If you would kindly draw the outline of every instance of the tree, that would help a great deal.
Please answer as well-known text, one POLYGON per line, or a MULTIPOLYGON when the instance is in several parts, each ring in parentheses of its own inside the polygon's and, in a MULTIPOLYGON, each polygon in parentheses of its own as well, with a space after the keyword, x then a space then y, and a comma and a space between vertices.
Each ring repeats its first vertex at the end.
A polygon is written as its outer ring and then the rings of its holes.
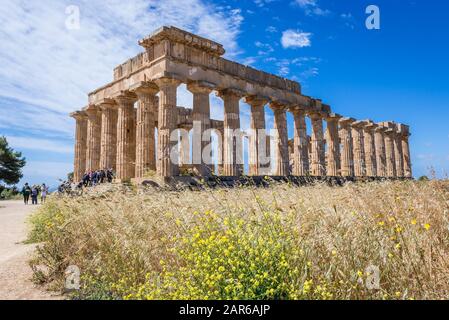
POLYGON ((23 175, 22 170, 26 163, 26 159, 23 157, 21 152, 17 152, 10 148, 7 141, 5 137, 0 137, 0 180, 9 185, 15 184, 19 182, 23 175))

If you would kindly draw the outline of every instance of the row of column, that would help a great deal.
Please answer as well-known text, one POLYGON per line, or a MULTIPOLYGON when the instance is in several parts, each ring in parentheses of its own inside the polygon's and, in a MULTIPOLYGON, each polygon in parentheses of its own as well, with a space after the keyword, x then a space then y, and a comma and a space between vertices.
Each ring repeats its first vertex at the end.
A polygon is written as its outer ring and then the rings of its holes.
MULTIPOLYGON (((249 175, 266 175, 269 164, 270 140, 265 136, 266 125, 264 107, 268 102, 274 114, 275 143, 272 174, 278 176, 297 175, 327 176, 412 177, 411 169, 408 134, 400 134, 393 123, 375 124, 370 121, 361 121, 319 111, 314 111, 258 96, 248 96, 240 90, 230 88, 217 91, 224 103, 223 139, 222 144, 223 176, 236 176, 242 173, 242 161, 239 157, 237 136, 232 133, 240 129, 239 103, 243 96, 251 108, 251 133, 249 144, 249 175), (292 112, 294 121, 293 166, 290 168, 286 111, 292 112), (310 155, 305 116, 312 121, 311 150, 310 155), (327 122, 327 129, 324 133, 323 120, 327 122)), ((75 166, 74 179, 80 180, 84 172, 113 167, 119 180, 143 177, 148 170, 155 170, 162 178, 179 175, 179 165, 172 160, 171 153, 176 142, 170 140, 170 135, 177 127, 177 88, 182 82, 171 78, 161 78, 152 83, 142 83, 114 98, 105 100, 98 104, 87 107, 85 111, 72 113, 76 121, 75 166), (158 135, 156 158, 154 132, 157 113, 158 135), (137 111, 133 106, 138 101, 137 111)), ((194 155, 200 173, 207 174, 207 165, 202 162, 202 152, 210 142, 201 140, 202 133, 210 128, 210 109, 209 94, 215 89, 213 84, 202 81, 188 83, 187 89, 193 93, 192 121, 201 124, 195 127, 192 144, 199 153, 194 155)))

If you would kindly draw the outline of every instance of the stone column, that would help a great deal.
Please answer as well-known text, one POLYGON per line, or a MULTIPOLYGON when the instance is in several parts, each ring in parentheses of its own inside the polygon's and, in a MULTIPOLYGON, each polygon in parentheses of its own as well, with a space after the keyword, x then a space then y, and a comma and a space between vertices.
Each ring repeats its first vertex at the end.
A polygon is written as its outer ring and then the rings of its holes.
POLYGON ((223 171, 224 169, 223 165, 224 159, 223 161, 224 155, 224 150, 223 146, 224 138, 224 127, 219 127, 221 128, 217 129, 217 135, 218 141, 217 145, 218 153, 217 157, 218 167, 218 173, 219 175, 223 175, 223 171))
POLYGON ((149 170, 156 170, 155 147, 155 133, 154 131, 156 119, 156 111, 158 107, 158 99, 156 95, 160 89, 153 84, 149 83, 140 86, 133 91, 137 95, 138 101, 136 120, 136 145, 135 178, 143 178, 149 170))
POLYGON ((183 130, 180 135, 179 138, 180 138, 179 145, 179 166, 187 165, 191 163, 190 158, 190 136, 189 132, 192 126, 184 125, 179 128, 183 130))
POLYGON ((293 175, 298 176, 309 176, 309 164, 308 143, 307 130, 305 118, 306 111, 303 108, 295 107, 291 109, 294 120, 294 131, 293 154, 293 175))
POLYGON ((101 137, 101 115, 100 111, 98 107, 93 105, 87 106, 86 112, 88 117, 87 130, 87 140, 86 163, 86 170, 89 171, 98 170, 100 163, 101 137))
POLYGON ((357 121, 352 124, 353 151, 354 155, 354 173, 356 177, 365 177, 366 175, 365 153, 364 148, 364 144, 363 127, 367 124, 363 121, 357 121))
POLYGON ((412 178, 412 172, 411 161, 409 143, 410 131, 408 126, 401 124, 400 125, 400 132, 402 148, 403 160, 403 165, 404 177, 411 178, 412 178))
POLYGON ((74 182, 77 183, 82 180, 82 178, 86 170, 86 161, 87 125, 87 114, 82 111, 78 111, 71 114, 71 115, 76 121, 75 145, 74 160, 74 182))
POLYGON ((264 106, 268 103, 268 98, 256 96, 245 97, 245 102, 251 106, 251 114, 250 125, 251 133, 249 137, 249 175, 254 176, 262 175, 262 171, 269 165, 269 150, 267 150, 267 136, 265 132, 266 127, 264 106))
POLYGON ((117 131, 117 118, 118 116, 117 107, 114 100, 110 99, 106 99, 99 104, 101 112, 101 141, 100 164, 100 169, 111 169, 116 170, 116 165, 117 131))
POLYGON ((237 176, 241 174, 240 169, 243 162, 242 145, 242 135, 237 133, 240 131, 239 101, 244 95, 244 93, 238 90, 232 89, 220 90, 218 94, 224 101, 224 124, 223 147, 223 176, 237 176))
POLYGON ((354 176, 354 170, 353 149, 352 129, 351 127, 353 122, 356 120, 352 118, 342 118, 339 122, 340 127, 339 132, 341 143, 341 176, 350 177, 354 176))
POLYGON ((343 117, 337 114, 332 113, 325 117, 327 124, 326 136, 327 146, 327 165, 326 169, 328 176, 338 176, 340 171, 341 166, 340 159, 340 141, 338 127, 339 120, 343 117))
POLYGON ((323 124, 323 120, 324 114, 316 111, 312 111, 308 114, 311 120, 312 124, 312 129, 311 144, 312 148, 311 153, 311 176, 326 176, 325 152, 324 143, 323 124))
POLYGON ((209 133, 207 137, 205 135, 206 130, 210 133, 211 122, 210 119, 210 102, 209 95, 216 85, 202 81, 188 83, 187 88, 193 95, 193 103, 192 118, 193 122, 192 143, 192 162, 200 174, 204 176, 210 174, 211 160, 211 155, 203 154, 204 150, 211 142, 211 137, 209 133), (205 159, 208 155, 209 159, 205 159))
POLYGON ((394 148, 395 130, 393 129, 387 129, 385 132, 385 138, 386 160, 386 165, 387 177, 396 177, 396 173, 395 156, 394 148))
POLYGON ((274 123, 275 139, 276 143, 275 148, 274 170, 273 175, 278 176, 287 176, 290 174, 289 169, 288 139, 287 125, 286 108, 282 103, 276 102, 271 102, 270 106, 274 113, 274 123))
POLYGON ((399 127, 397 126, 396 125, 395 132, 393 139, 395 156, 396 176, 399 177, 404 177, 404 171, 403 169, 404 165, 403 160, 402 139, 401 135, 399 131, 399 127))
POLYGON ((385 132, 387 129, 381 126, 377 126, 375 129, 375 144, 376 156, 377 172, 377 176, 382 177, 387 177, 386 162, 385 136, 385 132))
POLYGON ((364 131, 364 144, 365 156, 366 172, 366 176, 370 177, 374 177, 378 176, 377 171, 377 161, 376 154, 375 139, 375 135, 374 130, 378 126, 371 121, 367 121, 363 129, 364 131))
POLYGON ((166 177, 176 176, 179 175, 179 166, 174 163, 171 158, 171 154, 172 150, 176 144, 176 141, 171 141, 170 136, 177 127, 177 88, 181 83, 179 80, 171 78, 160 78, 155 81, 160 90, 158 120, 158 150, 157 154, 158 162, 157 160, 158 166, 157 171, 159 176, 166 177))
POLYGON ((116 176, 119 181, 125 181, 135 177, 135 158, 136 154, 135 141, 136 134, 135 119, 135 113, 134 104, 137 99, 135 95, 129 92, 125 92, 115 98, 118 108, 117 135, 117 145, 116 176))

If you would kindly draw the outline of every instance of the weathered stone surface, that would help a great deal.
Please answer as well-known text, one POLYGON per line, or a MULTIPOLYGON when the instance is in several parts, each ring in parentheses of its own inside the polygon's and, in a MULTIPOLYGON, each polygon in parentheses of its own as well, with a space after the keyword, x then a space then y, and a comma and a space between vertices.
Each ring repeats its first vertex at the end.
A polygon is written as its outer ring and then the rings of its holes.
POLYGON ((366 170, 366 176, 373 177, 377 176, 377 160, 376 156, 375 135, 375 130, 377 126, 372 120, 368 120, 364 122, 367 124, 363 127, 364 141, 365 160, 366 170))
POLYGON ((356 177, 362 177, 366 176, 365 152, 364 148, 364 144, 363 127, 367 124, 363 121, 357 121, 352 124, 353 151, 354 161, 354 173, 356 177))
POLYGON ((89 105, 85 110, 88 117, 87 128, 87 140, 86 163, 86 170, 91 171, 98 170, 100 163, 100 154, 101 148, 100 144, 101 140, 101 115, 100 111, 98 107, 93 105, 89 105))
POLYGON ((135 141, 136 136, 135 115, 134 104, 137 99, 137 97, 129 92, 126 92, 115 98, 118 108, 117 135, 117 146, 116 175, 118 180, 125 181, 135 177, 136 140, 135 141))
POLYGON ((385 140, 385 133, 387 129, 381 126, 377 126, 375 130, 375 140, 376 156, 377 172, 377 176, 382 177, 387 177, 386 153, 385 140))
POLYGON ((338 176, 340 172, 341 168, 340 153, 340 143, 338 127, 339 125, 339 120, 343 117, 340 115, 331 113, 333 114, 326 115, 325 119, 327 123, 326 137, 327 145, 327 149, 326 170, 328 176, 338 176))
POLYGON ((245 97, 245 102, 251 106, 251 114, 250 125, 251 133, 249 139, 249 175, 255 176, 268 174, 266 170, 270 163, 266 158, 270 156, 267 136, 265 133, 266 126, 265 119, 265 113, 264 106, 268 103, 269 99, 265 97, 253 96, 245 97))
POLYGON ((88 118, 86 113, 82 111, 78 111, 70 114, 72 118, 73 117, 76 121, 75 143, 74 162, 74 181, 78 182, 81 180, 86 169, 87 130, 87 120, 88 118))
POLYGON ((311 150, 311 176, 322 176, 326 175, 325 153, 324 144, 323 121, 323 117, 325 117, 325 114, 321 112, 310 112, 308 113, 312 123, 311 150))
POLYGON ((286 113, 286 106, 283 104, 272 102, 271 101, 270 106, 274 113, 274 127, 275 135, 274 139, 275 143, 275 152, 273 162, 274 167, 273 170, 273 175, 278 176, 282 176, 289 175, 289 165, 288 142, 287 122, 286 113))
POLYGON ((351 126, 356 120, 352 118, 342 118, 339 122, 340 126, 339 133, 341 144, 341 175, 345 177, 350 177, 354 176, 354 171, 353 148, 352 130, 351 126))
POLYGON ((244 95, 244 93, 238 90, 232 88, 219 91, 218 94, 224 101, 224 127, 223 150, 223 175, 228 176, 237 176, 241 174, 241 164, 243 160, 242 157, 242 140, 238 133, 240 130, 240 120, 239 101, 244 95))
POLYGON ((136 155, 135 178, 143 178, 149 170, 156 170, 155 145, 155 135, 156 117, 158 106, 158 98, 156 95, 160 89, 154 84, 148 83, 144 83, 133 91, 137 96, 138 99, 136 125, 136 155))
POLYGON ((114 100, 105 100, 100 103, 99 106, 101 113, 101 141, 100 164, 100 169, 111 169, 116 170, 116 162, 117 154, 116 156, 117 144, 117 123, 118 115, 117 106, 114 100))
POLYGON ((292 110, 294 121, 294 134, 293 153, 292 151, 293 159, 293 175, 300 176, 307 176, 310 174, 309 167, 309 156, 307 132, 306 122, 305 118, 306 114, 306 110, 295 106, 292 110))
POLYGON ((177 88, 181 83, 178 79, 170 78, 162 78, 155 80, 160 90, 159 103, 158 133, 157 172, 159 176, 166 177, 175 176, 179 174, 179 167, 172 162, 171 156, 171 152, 174 152, 174 147, 177 143, 170 140, 171 133, 176 129, 177 121, 177 114, 176 110, 177 102, 177 88))

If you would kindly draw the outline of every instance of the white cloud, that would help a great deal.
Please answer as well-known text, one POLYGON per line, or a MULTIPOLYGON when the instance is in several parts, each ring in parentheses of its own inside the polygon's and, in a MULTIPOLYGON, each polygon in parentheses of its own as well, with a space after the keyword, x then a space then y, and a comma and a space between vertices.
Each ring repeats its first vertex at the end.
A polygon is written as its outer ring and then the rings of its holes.
POLYGON ((295 0, 294 3, 303 9, 306 15, 310 15, 325 16, 329 15, 331 13, 328 9, 323 9, 318 5, 318 1, 316 0, 295 0))
POLYGON ((265 31, 271 33, 275 33, 277 32, 277 28, 273 26, 268 26, 270 27, 267 27, 265 31))
POLYGON ((285 31, 282 33, 281 43, 284 48, 295 48, 310 47, 311 45, 311 41, 310 39, 313 33, 309 33, 296 30, 289 29, 285 31))

